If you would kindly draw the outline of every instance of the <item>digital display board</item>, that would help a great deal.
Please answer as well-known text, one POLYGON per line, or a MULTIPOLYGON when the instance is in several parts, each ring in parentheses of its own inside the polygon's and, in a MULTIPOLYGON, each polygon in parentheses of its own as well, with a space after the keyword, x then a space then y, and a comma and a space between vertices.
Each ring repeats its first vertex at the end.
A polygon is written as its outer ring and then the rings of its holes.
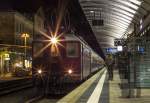
POLYGON ((112 54, 117 52, 117 48, 106 48, 106 53, 112 53, 112 54))

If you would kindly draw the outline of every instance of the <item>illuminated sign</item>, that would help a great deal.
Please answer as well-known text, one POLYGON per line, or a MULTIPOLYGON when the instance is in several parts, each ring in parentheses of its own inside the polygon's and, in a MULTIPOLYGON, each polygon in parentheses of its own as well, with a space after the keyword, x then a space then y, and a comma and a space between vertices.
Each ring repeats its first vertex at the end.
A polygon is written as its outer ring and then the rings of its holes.
POLYGON ((117 48, 106 48, 106 52, 109 53, 116 53, 117 52, 117 48))
POLYGON ((10 60, 9 54, 5 53, 7 54, 4 54, 4 60, 10 60))
POLYGON ((123 51, 123 47, 121 46, 117 46, 117 50, 119 51, 123 51))

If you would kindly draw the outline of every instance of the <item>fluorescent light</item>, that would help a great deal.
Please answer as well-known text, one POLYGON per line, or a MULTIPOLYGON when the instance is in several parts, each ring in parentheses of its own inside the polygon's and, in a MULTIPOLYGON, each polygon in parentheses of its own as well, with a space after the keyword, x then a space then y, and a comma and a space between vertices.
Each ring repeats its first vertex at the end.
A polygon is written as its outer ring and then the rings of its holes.
POLYGON ((117 28, 115 27, 122 29, 126 29, 126 27, 123 27, 119 25, 117 26, 116 24, 110 23, 105 23, 106 26, 110 26, 114 28, 117 28))
POLYGON ((128 0, 131 2, 138 5, 141 5, 142 1, 136 0, 128 0))
POLYGON ((113 36, 120 38, 121 35, 114 32, 110 30, 110 31, 102 29, 100 30, 96 30, 100 32, 102 32, 100 31, 106 32, 113 36))
POLYGON ((143 25, 140 25, 140 31, 143 27, 143 25))
POLYGON ((143 22, 142 18, 140 21, 140 24, 144 23, 143 22))
POLYGON ((139 7, 134 4, 133 4, 130 2, 122 0, 116 0, 122 3, 131 7, 132 8, 136 9, 136 11, 139 7))
POLYGON ((135 17, 134 16, 134 15, 124 10, 115 8, 111 8, 114 9, 116 11, 118 11, 124 14, 119 14, 121 15, 125 14, 124 17, 127 17, 130 18, 128 17, 129 15, 131 18, 135 17), (127 15, 128 15, 128 16, 125 16, 127 15))
POLYGON ((111 22, 118 22, 122 24, 123 25, 129 25, 130 23, 128 21, 128 23, 122 20, 114 18, 114 19, 111 20, 111 22))
POLYGON ((111 22, 117 25, 123 26, 125 28, 129 26, 129 24, 123 24, 119 22, 113 21, 111 22))
POLYGON ((91 10, 90 13, 94 13, 95 12, 91 10))
MULTIPOLYGON (((118 19, 109 19, 111 20, 107 21, 109 23, 114 23, 121 24, 119 25, 126 27, 127 25, 128 27, 130 23, 127 23, 118 19)), ((107 22, 105 22, 105 23, 106 23, 107 22)))
POLYGON ((114 14, 113 13, 105 13, 105 14, 107 17, 110 17, 110 20, 111 18, 114 18, 118 20, 121 20, 128 23, 131 23, 131 21, 132 19, 128 20, 124 18, 122 18, 122 17, 118 16, 119 14, 118 13, 114 13, 114 14), (110 16, 111 16, 111 17, 110 16))
POLYGON ((128 7, 122 5, 114 4, 113 5, 122 9, 130 12, 134 14, 136 13, 136 11, 128 7))
POLYGON ((123 51, 123 47, 121 46, 117 46, 117 50, 119 51, 123 51))

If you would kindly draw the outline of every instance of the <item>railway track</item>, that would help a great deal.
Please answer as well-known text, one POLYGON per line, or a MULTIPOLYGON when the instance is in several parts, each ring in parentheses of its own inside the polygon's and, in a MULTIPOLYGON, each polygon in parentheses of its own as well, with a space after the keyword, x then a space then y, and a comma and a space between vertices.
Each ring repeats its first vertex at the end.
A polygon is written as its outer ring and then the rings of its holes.
POLYGON ((21 90, 22 89, 28 88, 33 86, 32 79, 33 78, 23 78, 25 79, 21 79, 9 81, 0 82, 0 96, 11 93, 17 91, 21 90))

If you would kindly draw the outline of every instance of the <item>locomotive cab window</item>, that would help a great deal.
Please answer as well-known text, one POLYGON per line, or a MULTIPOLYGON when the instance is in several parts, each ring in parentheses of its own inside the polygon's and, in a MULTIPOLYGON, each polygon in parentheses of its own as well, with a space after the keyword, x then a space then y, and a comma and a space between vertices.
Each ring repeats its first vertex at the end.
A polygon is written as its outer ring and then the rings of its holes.
POLYGON ((66 44, 66 51, 67 57, 78 57, 79 53, 78 52, 79 50, 78 43, 70 43, 72 42, 66 44))

